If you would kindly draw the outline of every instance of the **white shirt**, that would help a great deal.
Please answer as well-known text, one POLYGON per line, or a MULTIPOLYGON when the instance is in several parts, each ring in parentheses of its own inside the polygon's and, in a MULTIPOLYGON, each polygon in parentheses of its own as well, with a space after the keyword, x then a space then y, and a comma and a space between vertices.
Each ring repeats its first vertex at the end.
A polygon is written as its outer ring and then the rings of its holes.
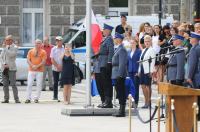
POLYGON ((161 48, 160 49, 159 40, 159 35, 157 36, 152 36, 152 47, 154 50, 157 55, 159 53, 161 48))
POLYGON ((130 56, 132 58, 134 54, 135 50, 132 50, 130 56))
POLYGON ((123 40, 123 45, 127 51, 131 51, 131 44, 129 40, 123 40))

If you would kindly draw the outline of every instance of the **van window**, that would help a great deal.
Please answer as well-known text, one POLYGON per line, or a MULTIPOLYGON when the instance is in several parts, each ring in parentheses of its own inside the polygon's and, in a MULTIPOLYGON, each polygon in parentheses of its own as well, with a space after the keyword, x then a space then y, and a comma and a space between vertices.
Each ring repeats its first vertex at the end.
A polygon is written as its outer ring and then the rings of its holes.
POLYGON ((84 31, 80 33, 75 39, 72 43, 72 47, 75 48, 83 47, 86 46, 86 31, 84 31))
POLYGON ((69 29, 65 35, 63 37, 63 43, 68 43, 73 36, 78 32, 78 30, 70 29, 69 29))

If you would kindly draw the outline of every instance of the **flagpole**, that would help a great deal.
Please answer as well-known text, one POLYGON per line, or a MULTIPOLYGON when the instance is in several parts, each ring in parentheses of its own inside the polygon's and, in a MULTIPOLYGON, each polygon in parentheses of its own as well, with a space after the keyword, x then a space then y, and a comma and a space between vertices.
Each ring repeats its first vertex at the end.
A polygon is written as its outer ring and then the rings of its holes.
POLYGON ((86 0, 86 106, 91 106, 91 16, 92 4, 91 0, 86 0))

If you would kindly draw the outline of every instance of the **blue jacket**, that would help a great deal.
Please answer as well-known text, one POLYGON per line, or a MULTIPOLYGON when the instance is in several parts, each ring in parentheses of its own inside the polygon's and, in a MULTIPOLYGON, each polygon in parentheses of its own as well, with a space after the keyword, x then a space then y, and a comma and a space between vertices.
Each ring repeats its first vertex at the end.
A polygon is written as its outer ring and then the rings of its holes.
POLYGON ((134 53, 131 59, 131 52, 132 51, 128 52, 128 66, 127 64, 128 68, 128 72, 131 73, 129 72, 133 73, 137 73, 138 72, 139 64, 140 63, 136 62, 140 60, 141 52, 141 50, 137 48, 134 53))

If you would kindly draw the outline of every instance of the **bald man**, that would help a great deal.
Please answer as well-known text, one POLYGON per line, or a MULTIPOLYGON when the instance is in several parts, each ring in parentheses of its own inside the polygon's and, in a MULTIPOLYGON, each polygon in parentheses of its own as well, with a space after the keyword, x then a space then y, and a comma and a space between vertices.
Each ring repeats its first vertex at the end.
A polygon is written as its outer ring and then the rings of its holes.
POLYGON ((4 99, 5 100, 1 102, 4 103, 9 103, 9 80, 12 87, 13 93, 14 95, 15 103, 20 103, 18 95, 18 90, 16 86, 16 69, 17 71, 16 64, 16 59, 18 48, 13 42, 13 40, 12 35, 9 35, 5 37, 5 40, 3 45, 3 49, 0 56, 1 60, 1 69, 3 73, 2 75, 3 81, 4 99))

